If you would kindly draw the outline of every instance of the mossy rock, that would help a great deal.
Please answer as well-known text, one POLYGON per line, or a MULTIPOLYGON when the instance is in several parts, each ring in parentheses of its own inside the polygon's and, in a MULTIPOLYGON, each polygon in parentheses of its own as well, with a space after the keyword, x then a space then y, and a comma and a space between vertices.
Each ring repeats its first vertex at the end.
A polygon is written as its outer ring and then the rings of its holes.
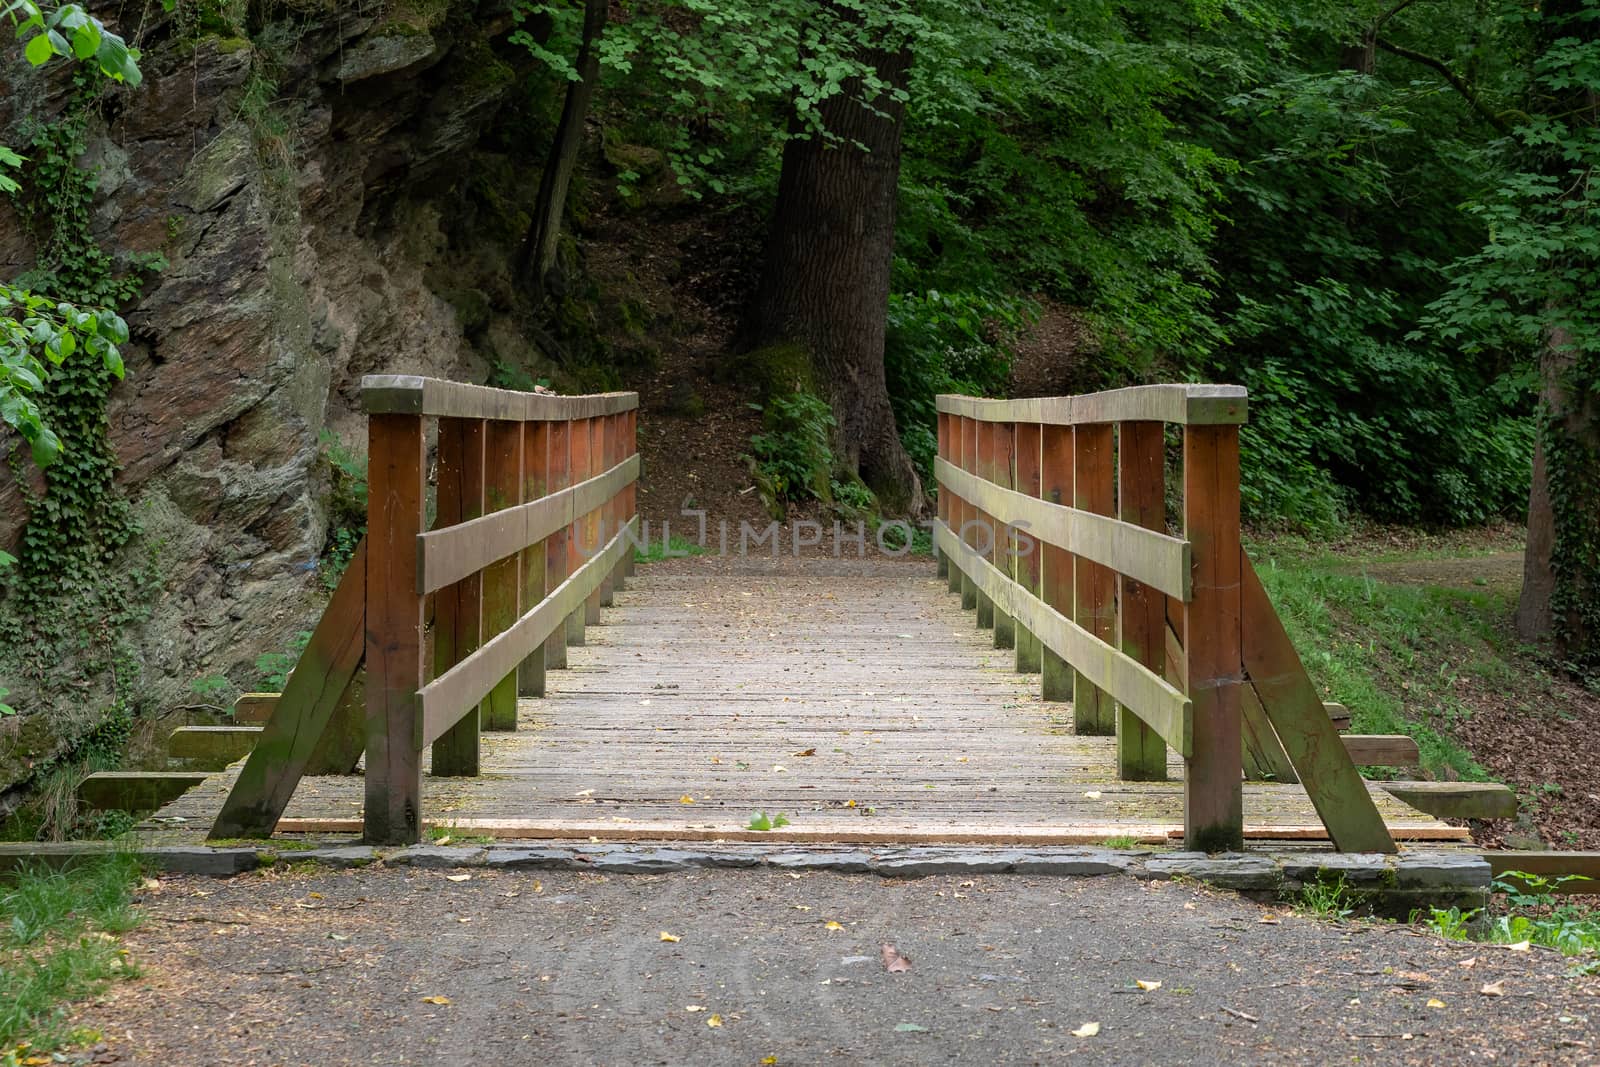
POLYGON ((764 402, 772 397, 800 393, 817 393, 812 362, 808 351, 802 344, 784 342, 756 349, 737 357, 727 365, 729 378, 754 384, 757 397, 764 402))

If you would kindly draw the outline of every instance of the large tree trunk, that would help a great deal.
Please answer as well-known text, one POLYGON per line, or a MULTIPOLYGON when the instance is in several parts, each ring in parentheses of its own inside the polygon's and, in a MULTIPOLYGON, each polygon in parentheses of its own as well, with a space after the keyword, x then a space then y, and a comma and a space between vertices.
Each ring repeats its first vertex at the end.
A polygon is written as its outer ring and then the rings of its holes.
MULTIPOLYGON (((793 137, 785 148, 765 267, 755 306, 755 331, 758 344, 795 343, 805 348, 836 418, 835 452, 842 465, 857 472, 888 512, 918 514, 924 506, 919 478, 899 438, 885 380, 884 346, 894 238, 904 105, 884 95, 863 104, 860 81, 852 81, 819 108, 828 136, 793 137)), ((867 57, 887 85, 904 88, 912 59, 908 50, 874 52, 867 57)))
POLYGON ((598 42, 609 14, 609 0, 586 0, 581 44, 574 64, 579 80, 570 82, 526 237, 519 269, 524 284, 537 295, 542 295, 556 262, 558 243, 565 203, 582 144, 585 125, 599 72, 598 42))

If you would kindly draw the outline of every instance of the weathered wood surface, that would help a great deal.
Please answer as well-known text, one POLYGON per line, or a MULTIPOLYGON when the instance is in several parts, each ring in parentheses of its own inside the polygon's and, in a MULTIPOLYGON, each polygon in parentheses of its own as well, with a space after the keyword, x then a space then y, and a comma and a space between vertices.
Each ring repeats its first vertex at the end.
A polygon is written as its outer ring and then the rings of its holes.
POLYGON ((1523 880, 1507 877, 1514 871, 1549 879, 1571 878, 1561 884, 1542 887, 1542 891, 1566 894, 1600 894, 1600 852, 1556 851, 1491 851, 1483 853, 1495 876, 1519 883, 1523 880))
POLYGON ((362 380, 363 405, 368 414, 389 414, 519 421, 560 421, 601 416, 631 410, 638 406, 638 393, 620 392, 574 396, 559 396, 493 388, 438 379, 404 375, 367 375, 362 380))
POLYGON ((1418 809, 1443 818, 1478 819, 1486 820, 1515 818, 1518 806, 1516 796, 1508 787, 1499 783, 1430 781, 1390 781, 1381 783, 1385 791, 1418 809))
MULTIPOLYGON (((1040 701, 1037 677, 1013 673, 1011 653, 993 649, 926 564, 838 564, 835 573, 705 574, 718 560, 685 560, 642 567, 584 647, 570 649, 570 670, 549 675, 547 698, 521 700, 519 732, 484 736, 481 778, 424 778, 423 810, 429 823, 519 837, 736 839, 755 810, 786 813, 793 836, 761 835, 760 840, 1084 842, 1125 835, 1158 842, 1182 830, 1182 762, 1171 757, 1168 782, 1118 782, 1114 738, 1074 736, 1070 706, 1040 701)), ((1321 824, 1302 789, 1273 782, 1245 785, 1246 837, 1317 838, 1321 824)), ((284 814, 299 829, 349 830, 362 811, 361 778, 307 778, 284 814)), ((165 832, 178 837, 208 825, 235 772, 219 774, 163 811, 165 832)), ((1402 838, 1459 839, 1458 832, 1377 791, 1375 800, 1402 838)))
POLYGON ((90 810, 152 811, 179 797, 188 790, 205 783, 208 779, 206 772, 106 771, 90 774, 78 786, 77 799, 80 806, 90 810))
POLYGON ((1024 422, 1059 425, 1093 424, 1132 421, 1149 421, 1193 425, 1243 424, 1247 414, 1247 393, 1243 387, 1228 385, 1190 384, 1161 384, 1126 388, 1076 396, 1003 400, 944 394, 936 398, 937 410, 983 421, 1024 422))

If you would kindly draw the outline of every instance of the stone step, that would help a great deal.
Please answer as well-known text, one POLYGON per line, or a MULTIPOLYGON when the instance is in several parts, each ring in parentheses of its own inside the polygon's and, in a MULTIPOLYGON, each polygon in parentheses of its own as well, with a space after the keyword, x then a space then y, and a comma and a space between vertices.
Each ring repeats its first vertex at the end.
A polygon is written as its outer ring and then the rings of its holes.
POLYGON ((80 805, 90 810, 154 811, 182 795, 185 791, 202 783, 209 775, 205 772, 108 771, 91 774, 79 786, 77 794, 80 805))
POLYGON ((169 737, 169 754, 176 758, 192 760, 201 768, 219 770, 249 754, 263 730, 262 726, 225 725, 221 726, 186 726, 177 728, 169 737))

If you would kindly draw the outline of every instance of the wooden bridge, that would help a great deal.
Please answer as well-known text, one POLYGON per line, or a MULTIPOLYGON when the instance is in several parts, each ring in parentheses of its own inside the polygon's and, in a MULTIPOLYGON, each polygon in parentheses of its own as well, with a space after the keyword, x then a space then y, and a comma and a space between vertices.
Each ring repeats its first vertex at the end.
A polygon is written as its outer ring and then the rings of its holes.
POLYGON ((1435 809, 1426 788, 1363 782, 1355 763, 1415 763, 1409 739, 1340 737, 1337 716, 1308 679, 1240 545, 1238 439, 1247 399, 1238 387, 1166 385, 1035 401, 940 397, 936 568, 924 560, 711 558, 654 564, 636 576, 636 394, 555 398, 411 377, 368 377, 363 386, 369 421, 369 531, 282 693, 241 701, 241 725, 179 730, 173 751, 245 759, 188 781, 147 826, 209 828, 212 839, 358 830, 373 844, 415 843, 428 825, 505 837, 889 842, 1092 843, 1115 837, 1225 851, 1252 839, 1327 840, 1341 850, 1393 852, 1395 839, 1464 840, 1467 834, 1399 800, 1435 809), (789 820, 772 831, 749 825, 755 811, 789 820))

